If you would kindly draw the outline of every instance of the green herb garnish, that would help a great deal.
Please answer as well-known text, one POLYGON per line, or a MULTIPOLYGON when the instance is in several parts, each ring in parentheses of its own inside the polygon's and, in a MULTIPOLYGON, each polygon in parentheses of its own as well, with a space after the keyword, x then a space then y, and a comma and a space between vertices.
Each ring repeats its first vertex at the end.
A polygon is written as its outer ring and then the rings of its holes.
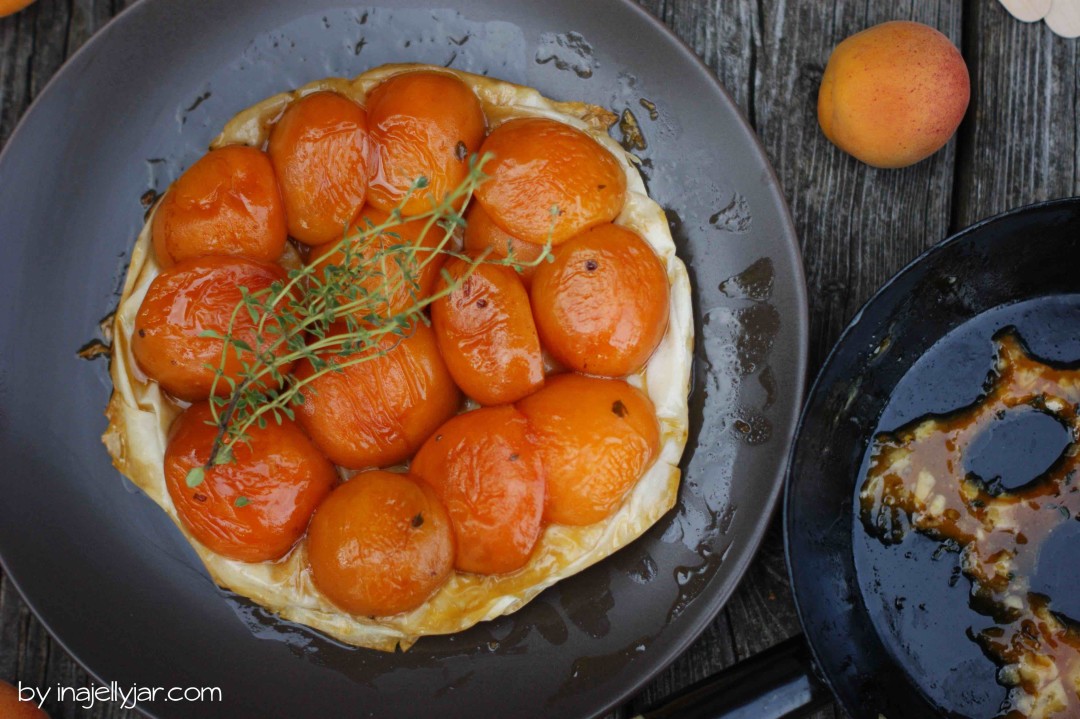
POLYGON ((541 255, 530 263, 517 260, 512 244, 506 257, 489 258, 490 251, 474 258, 455 250, 452 241, 455 230, 466 224, 456 207, 465 207, 478 186, 487 179, 482 168, 491 155, 470 157, 467 179, 425 213, 404 218, 401 209, 411 196, 428 185, 426 178, 418 178, 384 223, 346 228, 333 250, 343 253, 340 263, 318 268, 313 264, 288 272, 288 280, 254 293, 240 287, 242 299, 233 311, 226 334, 207 332, 203 335, 224 341, 211 392, 211 425, 218 428, 206 465, 189 470, 186 483, 193 488, 202 482, 207 468, 233 461, 236 442, 250 444, 250 428, 295 419, 295 407, 303 403, 302 388, 323 375, 383 356, 409 335, 417 322, 430 323, 424 311, 435 301, 453 292, 482 263, 510 266, 518 272, 550 259, 550 236, 541 255), (428 296, 421 296, 419 281, 422 271, 441 255, 459 258, 470 265, 456 280, 443 270, 444 288, 428 296), (232 334, 237 317, 246 312, 256 326, 256 337, 265 338, 256 348, 232 334), (406 223, 423 220, 426 226, 416 242, 405 242, 394 229, 406 223), (302 379, 282 370, 303 359, 311 363, 314 372, 302 379), (238 380, 225 376, 225 364, 230 351, 240 360, 241 372, 238 380), (404 310, 390 314, 390 299, 405 289, 411 301, 404 310), (437 243, 422 244, 432 231, 443 233, 437 243), (217 396, 220 382, 229 384, 228 396, 217 396), (395 340, 389 347, 380 347, 387 338, 395 340), (372 289, 370 279, 379 279, 372 289))

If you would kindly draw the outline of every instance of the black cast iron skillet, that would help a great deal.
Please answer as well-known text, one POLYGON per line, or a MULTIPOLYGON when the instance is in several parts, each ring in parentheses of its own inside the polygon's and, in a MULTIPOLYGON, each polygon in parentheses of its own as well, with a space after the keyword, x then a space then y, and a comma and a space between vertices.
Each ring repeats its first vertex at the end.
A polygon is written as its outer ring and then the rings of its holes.
POLYGON ((140 0, 87 43, 56 76, 22 120, 0 157, 0 441, 0 554, 5 570, 55 637, 100 680, 129 685, 221 687, 222 703, 150 703, 141 708, 157 717, 366 717, 591 716, 625 699, 686 648, 722 607, 754 554, 780 491, 782 471, 802 395, 807 325, 805 291, 797 243, 778 184, 754 135, 707 68, 652 17, 628 0, 505 2, 501 0, 140 0), (689 438, 678 505, 637 543, 546 592, 519 612, 454 636, 423 639, 405 655, 346 648, 218 590, 167 515, 114 471, 100 441, 110 388, 105 362, 76 359, 76 349, 97 334, 98 321, 113 308, 144 212, 140 196, 165 187, 201 154, 229 117, 257 100, 325 76, 351 76, 387 61, 442 64, 535 87, 550 97, 588 102, 635 114, 648 146, 638 150, 651 193, 667 210, 679 252, 691 272, 697 333, 689 438))
MULTIPOLYGON (((969 582, 958 573, 958 555, 913 532, 902 545, 887 547, 868 535, 857 516, 856 495, 872 437, 926 415, 962 408, 978 398, 993 361, 992 335, 1000 329, 1013 326, 1036 357, 1074 364, 1080 357, 1080 197, 1032 205, 980 222, 930 249, 892 279, 861 309, 829 356, 808 397, 790 459, 784 507, 786 552, 804 637, 797 637, 693 687, 668 705, 645 714, 646 719, 770 719, 800 716, 831 698, 826 685, 854 719, 990 718, 996 716, 1007 691, 995 682, 995 667, 966 633, 992 625, 992 620, 968 607, 969 582)), ((1069 444, 1042 425, 1037 427, 1006 417, 1013 429, 973 450, 966 463, 988 464, 1015 486, 1034 480, 1069 444)), ((1072 617, 1080 616, 1074 558, 1080 531, 1069 521, 1043 545, 1032 588, 1052 596, 1051 608, 1072 617)))

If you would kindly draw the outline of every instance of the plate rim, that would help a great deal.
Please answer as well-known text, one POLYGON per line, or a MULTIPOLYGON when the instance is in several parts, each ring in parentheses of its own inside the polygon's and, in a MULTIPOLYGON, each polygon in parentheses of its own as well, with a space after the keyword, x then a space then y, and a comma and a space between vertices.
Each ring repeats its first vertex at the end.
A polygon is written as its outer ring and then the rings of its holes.
MULTIPOLYGON (((639 674, 636 680, 626 683, 599 708, 598 715, 608 711, 635 695, 686 651, 715 619, 744 580, 749 567, 757 557, 760 547, 777 511, 781 496, 785 492, 788 461, 795 447, 805 401, 808 396, 809 324, 808 288, 800 240, 780 178, 760 138, 744 112, 718 78, 693 48, 657 17, 633 0, 613 0, 626 11, 644 21, 680 53, 729 105, 748 144, 762 160, 766 173, 761 177, 779 210, 777 219, 788 251, 782 255, 793 264, 792 302, 795 310, 791 329, 795 368, 792 379, 791 409, 782 419, 786 432, 773 438, 780 440, 773 470, 768 478, 771 486, 760 513, 729 565, 736 580, 697 597, 706 603, 695 621, 687 625, 665 653, 652 660, 651 668, 639 674)), ((110 18, 73 53, 61 63, 25 109, 0 150, 0 168, 35 114, 65 73, 85 56, 90 56, 115 35, 136 15, 159 0, 137 0, 110 18)), ((10 572, 0 547, 0 567, 23 601, 54 642, 100 685, 108 683, 75 652, 42 615, 38 604, 25 594, 18 578, 10 572)), ((159 719, 159 715, 143 704, 138 702, 134 709, 150 719, 159 719)))

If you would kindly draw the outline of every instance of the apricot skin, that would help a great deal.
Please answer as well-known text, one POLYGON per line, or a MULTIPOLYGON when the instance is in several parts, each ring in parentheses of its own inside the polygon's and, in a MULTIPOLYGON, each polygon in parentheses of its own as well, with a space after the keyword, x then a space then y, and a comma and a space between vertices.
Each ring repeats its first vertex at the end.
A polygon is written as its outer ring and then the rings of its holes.
MULTIPOLYGON (((484 405, 508 403, 525 397, 540 388, 544 381, 544 364, 540 342, 531 310, 529 297, 517 273, 509 267, 486 264, 478 264, 468 276, 469 264, 457 257, 446 263, 446 273, 460 283, 455 290, 432 304, 432 319, 440 351, 455 382, 469 397, 484 405)), ((439 288, 447 288, 444 280, 439 288)))
POLYGON ((416 608, 444 583, 453 569, 454 547, 452 531, 446 511, 432 489, 409 475, 375 470, 358 474, 335 490, 316 510, 308 532, 308 553, 314 584, 338 606, 355 615, 388 616, 416 608))
POLYGON ((240 256, 271 263, 277 260, 285 249, 287 230, 283 204, 271 161, 266 154, 255 148, 238 145, 231 145, 208 152, 180 176, 167 191, 155 213, 152 225, 152 239, 158 263, 165 268, 185 259, 211 255, 240 256))
POLYGON ((592 378, 570 373, 551 378, 545 388, 518 403, 517 407, 529 420, 546 474, 544 519, 549 522, 572 525, 589 525, 610 516, 619 506, 623 499, 654 461, 658 453, 660 434, 653 404, 643 392, 620 380, 592 378))
POLYGON ((900 168, 919 162, 942 148, 956 131, 967 109, 970 96, 970 81, 967 67, 959 51, 945 35, 926 25, 907 21, 893 21, 874 26, 842 41, 833 51, 822 78, 818 99, 818 119, 825 136, 840 148, 869 165, 884 168, 900 168))
POLYGON ((528 562, 541 532, 545 485, 544 472, 526 417, 510 405, 482 408, 459 415, 443 425, 427 440, 413 459, 409 470, 433 488, 446 507, 456 539, 455 567, 460 571, 484 574, 497 574, 517 570, 528 562))
POLYGON ((190 533, 209 549, 230 559, 247 562, 274 561, 285 555, 303 535, 313 512, 330 492, 338 477, 334 468, 294 422, 284 419, 281 424, 271 421, 264 427, 252 426, 248 431, 250 443, 236 443, 233 448, 234 461, 206 468, 203 481, 195 487, 188 486, 186 479, 189 470, 207 464, 217 432, 208 402, 195 403, 178 417, 171 429, 164 460, 164 472, 168 491, 181 520, 190 533), (248 502, 240 507, 236 503, 241 496, 248 502))
MULTIPOLYGON (((383 296, 388 301, 368 302, 363 308, 352 313, 359 323, 369 323, 369 315, 387 317, 404 312, 429 296, 439 278, 444 256, 433 252, 444 238, 444 232, 437 227, 423 234, 427 223, 422 219, 397 224, 385 233, 360 240, 359 233, 390 221, 390 214, 369 205, 362 210, 351 224, 357 233, 351 263, 356 270, 362 264, 373 267, 376 252, 385 251, 384 262, 378 263, 379 270, 357 278, 354 282, 375 297, 383 296), (417 247, 430 248, 431 252, 417 250, 410 260, 404 251, 390 254, 389 249, 398 245, 411 245, 417 247), (411 268, 407 277, 402 266, 411 268)), ((337 241, 313 247, 308 258, 308 263, 315 266, 315 276, 322 282, 332 282, 336 277, 326 269, 331 266, 343 266, 346 253, 337 241)), ((341 305, 352 301, 344 294, 337 299, 341 305)))
POLYGON ((606 224, 588 230, 556 249, 554 261, 540 265, 534 277, 530 293, 537 328, 544 348, 565 366, 579 372, 610 377, 626 377, 642 368, 664 336, 667 328, 670 291, 665 268, 653 249, 636 233, 622 226, 606 224))
POLYGON ((308 245, 319 245, 341 237, 346 225, 364 205, 368 184, 370 143, 366 111, 352 100, 332 92, 323 91, 308 95, 290 104, 271 131, 267 149, 276 173, 285 206, 289 235, 308 245))
MULTIPOLYGON (((150 285, 135 319, 135 331, 131 341, 132 352, 141 370, 172 395, 186 401, 206 399, 214 386, 214 368, 222 364, 222 340, 202 335, 210 329, 224 335, 228 332, 233 314, 242 297, 239 287, 245 287, 254 294, 269 289, 274 282, 284 282, 288 277, 279 265, 262 263, 236 257, 209 256, 181 261, 157 276, 150 285)), ((237 312, 232 335, 256 349, 271 347, 277 337, 264 330, 260 336, 256 324, 247 312, 237 312)), ((244 350, 239 358, 233 350, 225 354, 224 365, 225 377, 238 382, 242 375, 244 361, 259 367, 257 358, 244 350)), ((229 381, 218 381, 216 391, 222 396, 230 393, 229 381)), ((276 356, 283 357, 289 349, 282 343, 272 348, 276 356)), ((287 373, 292 365, 283 362, 282 373, 287 373)))
POLYGON ((378 159, 377 171, 372 178, 369 194, 369 203, 388 213, 405 201, 401 210, 404 216, 416 215, 429 210, 464 181, 468 173, 468 158, 477 151, 484 138, 486 121, 479 100, 470 88, 457 77, 439 72, 413 71, 393 76, 371 90, 367 98, 371 134, 378 159), (406 192, 419 176, 427 179, 428 187, 416 191, 405 202, 406 192))
POLYGON ((550 238, 552 245, 558 245, 586 229, 615 219, 622 210, 626 196, 626 176, 615 157, 602 145, 586 133, 563 123, 545 118, 514 118, 495 128, 481 146, 481 155, 489 153, 494 156, 483 168, 490 178, 476 189, 476 197, 492 220, 509 235, 541 246, 550 238))
MULTIPOLYGON (((544 246, 518 240, 494 223, 478 201, 472 201, 465 214, 466 226, 464 230, 464 246, 467 252, 477 255, 487 252, 494 258, 506 258, 513 251, 515 261, 522 264, 535 262, 544 252, 544 246)), ((525 287, 529 288, 537 266, 522 266, 520 275, 525 287)))
POLYGON ((0 17, 4 17, 15 13, 27 7, 32 4, 35 0, 0 0, 0 17))
MULTIPOLYGON (((391 466, 405 460, 444 422, 454 415, 460 404, 460 395, 439 352, 434 331, 424 324, 417 324, 405 338, 385 337, 378 346, 384 354, 322 375, 303 388, 304 402, 297 410, 297 418, 319 448, 336 464, 355 469, 391 466)), ((316 372, 310 361, 302 360, 296 370, 296 378, 307 380, 316 372)), ((337 364, 337 358, 327 354, 324 359, 337 364)), ((329 334, 338 334, 345 330, 336 326, 329 334)), ((341 358, 340 363, 348 363, 351 358, 341 358)))

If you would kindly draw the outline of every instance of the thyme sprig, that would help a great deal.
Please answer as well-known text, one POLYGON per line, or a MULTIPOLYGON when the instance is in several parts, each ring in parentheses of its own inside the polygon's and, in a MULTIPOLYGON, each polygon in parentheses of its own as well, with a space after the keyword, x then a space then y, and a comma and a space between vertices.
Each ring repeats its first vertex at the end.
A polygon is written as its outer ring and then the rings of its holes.
MULTIPOLYGON (((519 260, 511 242, 506 257, 492 257, 490 250, 472 257, 456 249, 455 232, 466 224, 459 208, 465 208, 479 185, 487 179, 482 167, 492 156, 470 156, 467 176, 461 184, 422 214, 404 217, 401 209, 414 193, 428 186, 427 178, 418 177, 386 220, 377 224, 364 217, 364 226, 347 227, 328 255, 341 252, 341 260, 332 264, 311 263, 288 272, 287 281, 278 281, 256 292, 240 286, 241 299, 231 313, 226 333, 207 331, 201 335, 223 341, 219 365, 207 367, 214 372, 210 401, 212 419, 207 422, 218 429, 206 464, 189 470, 186 483, 192 488, 203 482, 207 468, 235 461, 233 450, 237 443, 251 444, 250 429, 295 419, 295 408, 304 402, 303 388, 320 377, 385 355, 410 335, 417 322, 430 323, 425 311, 432 303, 456 290, 482 263, 508 266, 519 272, 551 259, 550 236, 540 256, 530 261, 519 260), (466 270, 455 278, 442 268, 443 285, 438 291, 424 296, 420 281, 426 268, 446 255, 467 262, 466 270), (255 347, 235 332, 238 318, 246 314, 255 328, 255 347), (423 220, 423 231, 410 243, 395 228, 423 220), (310 362, 313 371, 301 379, 287 370, 300 361, 310 362), (224 371, 231 352, 242 368, 236 380, 224 371), (404 309, 391 313, 391 301, 405 290, 408 300, 404 309), (441 233, 437 243, 425 242, 431 232, 441 233), (228 393, 217 394, 221 383, 228 384, 228 393)), ((552 207, 553 224, 559 209, 552 207)))

